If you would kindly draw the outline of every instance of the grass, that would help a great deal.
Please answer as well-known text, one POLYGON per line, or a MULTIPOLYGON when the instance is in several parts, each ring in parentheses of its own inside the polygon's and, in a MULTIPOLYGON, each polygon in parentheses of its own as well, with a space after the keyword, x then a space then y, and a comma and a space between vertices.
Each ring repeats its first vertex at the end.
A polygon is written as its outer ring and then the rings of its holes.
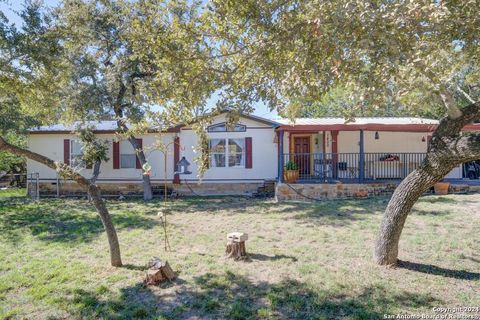
POLYGON ((6 189, 0 189, 0 199, 11 200, 9 199, 5 199, 5 198, 24 197, 25 197, 26 193, 26 191, 25 189, 15 188, 8 188, 6 189))
POLYGON ((118 232, 125 266, 117 269, 109 266, 108 247, 102 225, 93 208, 84 200, 52 199, 35 202, 23 197, 24 190, 0 190, 0 319, 143 319, 377 319, 383 318, 384 314, 411 313, 432 313, 432 307, 480 305, 479 286, 480 245, 478 239, 480 195, 427 196, 421 199, 408 219, 401 239, 400 256, 402 263, 395 269, 376 266, 372 261, 373 242, 388 198, 377 198, 364 200, 334 201, 313 204, 287 203, 237 198, 178 199, 165 205, 158 200, 147 204, 137 200, 107 201, 118 232), (145 264, 153 255, 169 261, 178 276, 177 281, 157 287, 146 287, 142 284, 145 264), (252 261, 237 263, 223 258, 226 234, 235 230, 250 233, 247 248, 252 261), (164 253, 162 228, 157 213, 160 209, 168 213, 170 241, 173 251, 164 253))

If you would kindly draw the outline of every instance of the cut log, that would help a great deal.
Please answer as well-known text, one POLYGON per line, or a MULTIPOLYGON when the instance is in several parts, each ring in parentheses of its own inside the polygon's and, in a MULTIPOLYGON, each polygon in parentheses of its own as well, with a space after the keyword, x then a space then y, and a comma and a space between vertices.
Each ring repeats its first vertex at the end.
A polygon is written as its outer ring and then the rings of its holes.
POLYGON ((146 277, 144 281, 146 285, 157 285, 165 281, 171 281, 175 279, 175 274, 171 268, 167 261, 163 262, 159 258, 155 257, 147 265, 148 269, 146 273, 146 277))
POLYGON ((245 233, 235 232, 227 234, 227 245, 225 251, 227 258, 232 258, 236 261, 244 261, 249 259, 246 250, 245 242, 248 238, 248 235, 245 233))

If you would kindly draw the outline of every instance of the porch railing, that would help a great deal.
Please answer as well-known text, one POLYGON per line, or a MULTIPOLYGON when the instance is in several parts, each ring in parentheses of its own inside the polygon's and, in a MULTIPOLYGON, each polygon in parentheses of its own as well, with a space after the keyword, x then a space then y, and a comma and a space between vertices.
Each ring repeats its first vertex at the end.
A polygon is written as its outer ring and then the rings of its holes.
POLYGON ((404 179, 407 175, 420 166, 426 154, 427 153, 411 153, 384 152, 380 153, 299 153, 291 154, 289 153, 281 155, 282 174, 288 163, 292 161, 299 171, 299 180, 305 182, 317 182, 339 180, 349 180, 362 182, 366 180, 399 180, 404 179))

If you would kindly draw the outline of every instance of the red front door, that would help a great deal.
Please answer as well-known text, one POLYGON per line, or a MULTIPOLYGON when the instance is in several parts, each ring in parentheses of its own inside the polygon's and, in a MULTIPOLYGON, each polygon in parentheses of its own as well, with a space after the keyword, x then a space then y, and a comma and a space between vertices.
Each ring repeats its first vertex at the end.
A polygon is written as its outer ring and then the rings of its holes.
POLYGON ((310 174, 310 137, 294 137, 294 145, 295 161, 298 166, 300 174, 310 174))

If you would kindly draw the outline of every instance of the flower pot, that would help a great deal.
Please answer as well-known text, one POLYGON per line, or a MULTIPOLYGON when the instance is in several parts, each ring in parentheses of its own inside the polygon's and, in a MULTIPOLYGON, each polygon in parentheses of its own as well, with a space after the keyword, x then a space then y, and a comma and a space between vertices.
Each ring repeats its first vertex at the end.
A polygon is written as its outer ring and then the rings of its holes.
POLYGON ((299 170, 285 170, 284 173, 284 181, 288 183, 295 183, 299 178, 299 170))
POLYGON ((439 182, 434 185, 435 194, 442 195, 447 195, 449 189, 450 183, 444 182, 439 182))

